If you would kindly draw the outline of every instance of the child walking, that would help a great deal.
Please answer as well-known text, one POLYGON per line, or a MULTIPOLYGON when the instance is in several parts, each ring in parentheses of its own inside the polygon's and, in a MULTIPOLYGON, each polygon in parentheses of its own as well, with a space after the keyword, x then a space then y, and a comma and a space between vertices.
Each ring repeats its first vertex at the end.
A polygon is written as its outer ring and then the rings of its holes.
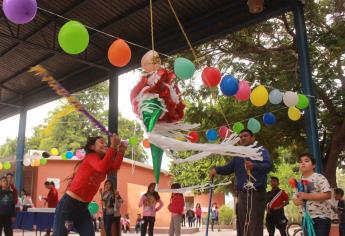
MULTIPOLYGON (((310 153, 304 153, 299 156, 300 170, 302 177, 302 181, 304 184, 304 192, 298 192, 296 196, 294 196, 293 201, 295 205, 300 206, 306 204, 306 209, 310 215, 314 223, 314 228, 316 236, 328 236, 330 231, 331 223, 330 217, 331 213, 331 207, 327 200, 331 198, 331 191, 330 186, 326 178, 322 175, 314 172, 315 166, 315 160, 310 153)), ((305 231, 304 233, 306 236, 307 234, 305 231)))
MULTIPOLYGON (((181 234, 181 224, 182 216, 185 204, 183 194, 179 193, 172 193, 170 201, 170 203, 168 206, 168 208, 171 213, 171 218, 169 230, 169 236, 180 236, 181 234)), ((179 183, 175 183, 171 185, 171 189, 180 189, 181 185, 179 183)))

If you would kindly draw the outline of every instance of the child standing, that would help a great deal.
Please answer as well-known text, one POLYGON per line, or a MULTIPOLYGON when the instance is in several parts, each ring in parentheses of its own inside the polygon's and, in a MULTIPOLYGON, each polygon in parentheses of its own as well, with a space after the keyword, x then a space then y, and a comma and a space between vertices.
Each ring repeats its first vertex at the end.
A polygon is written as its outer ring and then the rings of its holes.
POLYGON ((343 198, 344 194, 344 193, 343 189, 339 188, 335 188, 337 189, 334 189, 335 199, 336 200, 338 201, 337 210, 338 215, 340 223, 339 224, 339 235, 341 236, 345 236, 345 202, 343 198))
POLYGON ((135 232, 138 233, 141 231, 141 226, 143 222, 143 220, 140 213, 138 214, 137 215, 137 216, 135 228, 135 232))
POLYGON ((12 190, 9 190, 9 186, 8 181, 6 177, 2 177, 1 179, 0 192, 0 235, 2 235, 2 231, 3 227, 4 229, 5 236, 12 236, 13 234, 13 230, 11 226, 15 219, 15 203, 14 194, 12 190))
POLYGON ((331 191, 330 186, 326 178, 322 175, 314 172, 315 166, 315 160, 310 153, 304 153, 299 156, 300 170, 302 174, 302 182, 304 182, 304 192, 298 192, 296 197, 294 195, 293 201, 295 205, 300 206, 306 204, 306 209, 310 215, 313 220, 314 224, 314 229, 317 236, 328 236, 330 231, 331 223, 330 217, 331 213, 331 207, 327 200, 331 198, 331 191))
POLYGON ((217 224, 218 226, 218 231, 220 231, 219 224, 219 211, 217 205, 217 203, 213 203, 212 205, 211 214, 211 220, 212 218, 211 227, 212 232, 214 229, 214 225, 217 224))
POLYGON ((150 183, 152 184, 149 184, 147 192, 144 194, 142 196, 139 203, 139 208, 143 207, 143 224, 141 228, 141 236, 145 236, 147 231, 148 231, 149 236, 153 236, 154 225, 155 221, 155 216, 156 212, 160 210, 163 206, 163 203, 157 191, 155 191, 155 183, 150 183), (157 203, 160 205, 156 208, 157 203))
POLYGON ((105 181, 104 186, 104 190, 103 192, 101 187, 100 192, 102 203, 103 215, 103 219, 106 236, 111 236, 111 230, 114 219, 114 189, 112 181, 108 179, 108 180, 105 181))
MULTIPOLYGON (((170 203, 168 206, 168 208, 171 213, 171 218, 169 230, 169 236, 173 236, 175 233, 175 236, 180 236, 181 234, 181 221, 185 203, 184 204, 184 199, 183 194, 179 193, 172 193, 170 201, 170 203)), ((171 189, 180 189, 181 185, 179 183, 175 183, 171 185, 171 189)))
POLYGON ((201 221, 202 211, 200 203, 197 203, 195 208, 196 222, 196 227, 201 227, 201 221))

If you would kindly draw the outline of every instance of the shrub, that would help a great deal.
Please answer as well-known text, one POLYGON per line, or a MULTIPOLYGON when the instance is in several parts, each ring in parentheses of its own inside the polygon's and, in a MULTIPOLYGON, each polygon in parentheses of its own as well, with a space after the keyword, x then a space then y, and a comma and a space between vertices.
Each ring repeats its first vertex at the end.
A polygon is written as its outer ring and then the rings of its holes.
POLYGON ((229 225, 232 223, 232 218, 233 220, 234 213, 233 209, 226 205, 222 205, 219 210, 219 222, 220 224, 229 225))

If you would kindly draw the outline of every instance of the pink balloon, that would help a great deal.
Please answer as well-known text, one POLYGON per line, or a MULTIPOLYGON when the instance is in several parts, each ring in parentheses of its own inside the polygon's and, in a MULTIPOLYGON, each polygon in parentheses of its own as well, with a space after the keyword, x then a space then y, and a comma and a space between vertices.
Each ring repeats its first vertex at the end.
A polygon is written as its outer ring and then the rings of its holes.
POLYGON ((161 67, 161 61, 159 57, 159 54, 155 51, 151 50, 147 52, 146 52, 142 58, 141 61, 141 66, 143 70, 149 73, 156 71, 161 67))
POLYGON ((249 99, 250 98, 251 90, 249 85, 247 81, 243 80, 242 79, 239 83, 239 87, 238 91, 235 96, 236 99, 240 101, 245 101, 249 99))
POLYGON ((76 152, 76 157, 81 160, 82 159, 85 157, 85 153, 86 154, 84 149, 78 149, 76 152))
POLYGON ((223 139, 228 138, 231 134, 231 133, 230 129, 225 126, 221 126, 218 131, 220 138, 223 139))

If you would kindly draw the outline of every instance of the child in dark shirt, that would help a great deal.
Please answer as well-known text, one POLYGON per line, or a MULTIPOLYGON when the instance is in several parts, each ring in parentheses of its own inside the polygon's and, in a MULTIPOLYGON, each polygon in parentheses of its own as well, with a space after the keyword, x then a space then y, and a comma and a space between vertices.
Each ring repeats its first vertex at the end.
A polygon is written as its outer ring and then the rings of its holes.
POLYGON ((345 236, 345 202, 343 198, 344 194, 344 193, 343 189, 339 188, 335 188, 337 189, 334 189, 335 198, 338 202, 337 210, 336 211, 338 215, 340 223, 339 224, 339 235, 341 236, 345 236))
POLYGON ((2 177, 0 183, 1 181, 0 196, 0 235, 2 234, 2 230, 4 227, 4 230, 5 236, 13 236, 13 230, 11 226, 12 222, 14 222, 15 218, 15 202, 14 195, 13 191, 9 190, 9 185, 8 181, 6 177, 2 177))

